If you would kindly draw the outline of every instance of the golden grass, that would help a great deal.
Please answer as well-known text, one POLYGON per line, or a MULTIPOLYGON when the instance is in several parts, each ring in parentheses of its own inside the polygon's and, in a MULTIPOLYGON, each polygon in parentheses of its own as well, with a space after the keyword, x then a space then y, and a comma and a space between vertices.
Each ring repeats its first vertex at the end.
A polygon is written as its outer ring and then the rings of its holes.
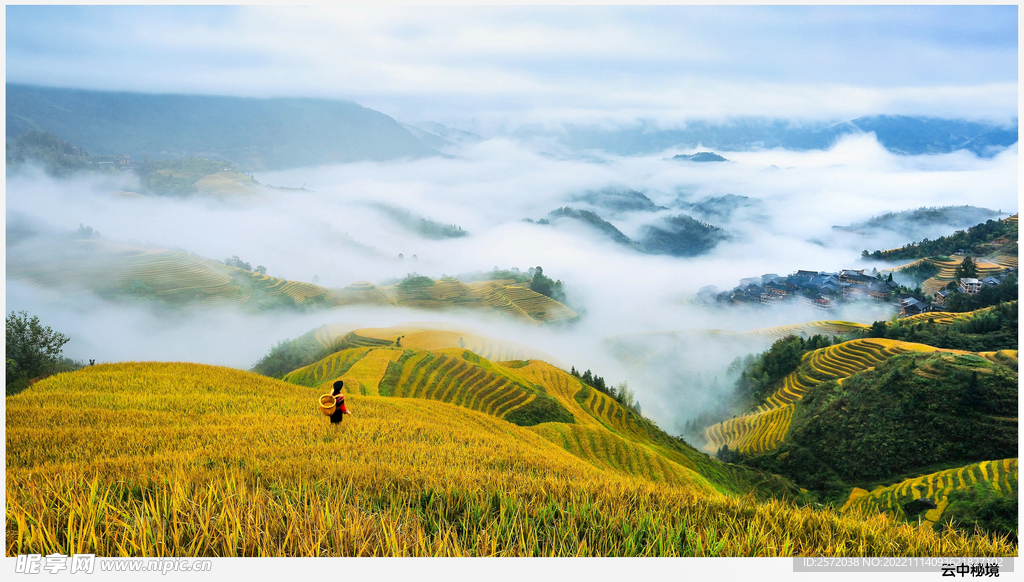
MULTIPOLYGON (((855 515, 722 495, 703 487, 656 480, 598 468, 533 432, 481 413, 429 400, 349 395, 353 420, 333 427, 315 410, 317 391, 235 370, 191 364, 127 364, 97 366, 47 379, 7 401, 7 554, 93 553, 103 556, 712 556, 869 555, 873 556, 1016 555, 1017 545, 983 536, 945 535, 893 521, 888 515, 855 515), (56 394, 64 405, 51 406, 56 394)), ((628 466, 657 461, 642 452, 616 457, 628 466)), ((664 471, 653 465, 637 473, 664 471)))

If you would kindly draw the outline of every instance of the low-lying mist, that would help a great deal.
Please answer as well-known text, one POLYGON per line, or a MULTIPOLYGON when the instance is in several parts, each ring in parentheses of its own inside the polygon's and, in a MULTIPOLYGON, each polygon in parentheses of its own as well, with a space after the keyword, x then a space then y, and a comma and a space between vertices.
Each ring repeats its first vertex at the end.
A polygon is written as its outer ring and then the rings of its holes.
POLYGON ((910 241, 879 232, 864 236, 832 230, 882 213, 923 207, 972 204, 1012 213, 1017 211, 1017 145, 989 160, 962 153, 904 157, 886 151, 869 135, 846 138, 828 151, 721 152, 730 162, 704 163, 671 161, 677 150, 646 157, 621 157, 592 153, 586 161, 562 160, 498 138, 466 147, 455 157, 299 169, 254 175, 260 183, 299 189, 263 188, 258 197, 232 198, 136 196, 122 193, 136 188, 130 177, 54 180, 33 172, 7 178, 8 260, 47 260, 53 232, 72 232, 85 224, 113 243, 181 249, 218 261, 235 255, 277 277, 339 288, 361 280, 378 283, 414 272, 433 277, 502 268, 542 266, 546 275, 562 281, 570 304, 584 315, 573 324, 532 328, 487 316, 400 309, 349 308, 331 311, 250 313, 234 309, 172 309, 110 302, 82 289, 41 287, 7 277, 7 312, 24 309, 70 337, 65 356, 101 361, 184 360, 248 368, 275 344, 323 324, 344 322, 360 328, 429 321, 468 327, 480 334, 525 343, 552 355, 561 366, 592 370, 610 383, 629 381, 646 414, 671 432, 730 389, 724 369, 735 357, 767 347, 767 341, 719 334, 712 341, 687 333, 668 338, 655 332, 712 329, 740 331, 821 319, 840 319, 867 323, 890 316, 893 310, 880 303, 859 304, 828 314, 795 304, 766 309, 710 308, 692 302, 697 290, 708 285, 730 290, 741 278, 806 269, 831 271, 882 264, 861 262, 860 250, 898 247, 910 241), (563 220, 550 225, 523 222, 567 205, 592 210, 633 238, 647 224, 685 213, 724 229, 730 237, 704 256, 689 258, 644 254, 618 243, 583 223, 563 220), (582 193, 609 187, 641 191, 663 210, 618 212, 577 200, 582 193), (382 203, 466 232, 465 237, 429 238, 380 209, 382 203), (710 220, 687 210, 702 200, 728 195, 745 196, 754 202, 710 220), (607 339, 628 335, 633 346, 649 344, 647 358, 631 359, 612 354, 607 339), (17 237, 11 232, 14 217, 50 227, 17 237))

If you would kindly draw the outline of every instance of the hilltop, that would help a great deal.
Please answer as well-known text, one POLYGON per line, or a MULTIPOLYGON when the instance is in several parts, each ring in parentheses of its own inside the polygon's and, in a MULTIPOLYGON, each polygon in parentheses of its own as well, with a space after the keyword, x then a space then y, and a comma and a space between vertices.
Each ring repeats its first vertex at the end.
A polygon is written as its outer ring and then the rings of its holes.
POLYGON ((729 160, 713 152, 705 152, 707 151, 686 155, 682 154, 673 156, 672 160, 679 161, 704 162, 724 162, 729 160))
POLYGON ((436 155, 435 151, 385 114, 345 101, 299 98, 264 99, 190 95, 158 95, 41 87, 8 83, 7 88, 7 138, 30 131, 47 132, 99 155, 127 154, 135 158, 168 158, 201 157, 234 162, 247 172, 369 160, 382 161, 436 155))

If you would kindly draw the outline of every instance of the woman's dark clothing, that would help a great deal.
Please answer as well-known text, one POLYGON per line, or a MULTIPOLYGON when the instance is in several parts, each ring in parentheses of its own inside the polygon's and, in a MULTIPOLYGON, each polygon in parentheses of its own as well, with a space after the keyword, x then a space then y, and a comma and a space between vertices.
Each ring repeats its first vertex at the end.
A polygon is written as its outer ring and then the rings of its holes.
POLYGON ((336 411, 330 416, 330 420, 332 424, 342 422, 344 415, 348 412, 344 402, 344 397, 342 396, 336 395, 336 399, 337 405, 336 411))

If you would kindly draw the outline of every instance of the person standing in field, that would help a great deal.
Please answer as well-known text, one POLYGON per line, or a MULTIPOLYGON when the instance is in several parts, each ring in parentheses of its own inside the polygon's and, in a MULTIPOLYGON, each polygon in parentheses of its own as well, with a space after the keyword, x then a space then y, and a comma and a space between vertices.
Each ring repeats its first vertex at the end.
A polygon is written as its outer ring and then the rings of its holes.
POLYGON ((337 424, 342 422, 344 415, 351 415, 345 405, 345 399, 341 391, 343 387, 343 381, 339 380, 334 383, 332 394, 335 398, 336 405, 337 407, 334 413, 329 417, 332 424, 337 424))

